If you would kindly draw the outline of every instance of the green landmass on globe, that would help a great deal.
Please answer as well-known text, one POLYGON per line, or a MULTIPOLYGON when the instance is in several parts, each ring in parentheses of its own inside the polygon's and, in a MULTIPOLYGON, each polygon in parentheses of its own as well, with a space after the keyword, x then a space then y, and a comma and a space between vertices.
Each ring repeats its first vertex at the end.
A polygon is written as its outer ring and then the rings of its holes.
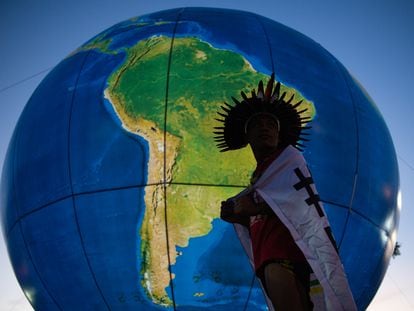
MULTIPOLYGON (((125 129, 146 139, 149 145, 149 157, 147 185, 144 198, 146 209, 140 232, 142 263, 142 286, 154 303, 168 306, 173 304, 166 290, 170 283, 169 264, 174 265, 178 255, 175 247, 187 247, 190 239, 208 234, 212 228, 212 221, 219 216, 219 207, 221 201, 236 194, 249 183, 250 174, 256 163, 248 148, 223 154, 217 150, 213 137, 213 126, 220 126, 219 122, 215 121, 217 111, 224 101, 229 103, 231 96, 238 98, 241 90, 248 92, 255 87, 260 79, 267 81, 268 76, 257 72, 246 58, 233 51, 215 48, 210 44, 194 37, 172 38, 165 36, 152 36, 127 49, 125 61, 109 78, 105 96, 112 104, 125 129), (166 231, 165 216, 165 206, 168 206, 168 236, 166 231), (169 243, 169 260, 167 254, 167 235, 169 243), (170 55, 172 43, 174 47, 174 54, 170 55), (169 68, 168 75, 165 68, 169 68)), ((288 96, 295 95, 295 101, 303 100, 301 107, 308 108, 307 115, 313 118, 315 114, 313 103, 307 100, 297 90, 282 85, 282 91, 286 91, 288 96)), ((110 40, 99 41, 99 38, 87 45, 87 49, 97 49, 105 53, 117 53, 110 49, 110 40)), ((194 293, 200 297, 204 293, 194 293)))

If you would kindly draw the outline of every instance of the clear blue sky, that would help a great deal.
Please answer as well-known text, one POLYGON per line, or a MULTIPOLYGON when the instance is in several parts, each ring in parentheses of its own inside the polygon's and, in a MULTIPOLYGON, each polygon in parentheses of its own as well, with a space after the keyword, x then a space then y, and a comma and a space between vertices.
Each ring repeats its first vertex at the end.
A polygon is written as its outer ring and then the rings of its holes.
MULTIPOLYGON (((414 310, 414 280, 413 276, 414 246, 414 227, 411 222, 414 218, 414 156, 413 123, 414 106, 413 99, 414 77, 414 0, 353 0, 343 1, 321 0, 291 0, 287 1, 271 0, 262 1, 230 0, 194 0, 190 1, 168 0, 99 0, 36 0, 1 0, 0 6, 0 164, 2 165, 9 140, 18 117, 31 94, 47 72, 71 52, 93 36, 116 23, 132 17, 169 8, 195 6, 223 7, 249 11, 271 18, 301 32, 318 42, 335 56, 363 85, 374 100, 382 113, 393 138, 399 161, 403 203, 398 240, 402 245, 402 256, 393 260, 382 285, 369 310, 414 310)), ((31 310, 15 280, 8 258, 3 238, 0 238, 0 310, 31 310)))

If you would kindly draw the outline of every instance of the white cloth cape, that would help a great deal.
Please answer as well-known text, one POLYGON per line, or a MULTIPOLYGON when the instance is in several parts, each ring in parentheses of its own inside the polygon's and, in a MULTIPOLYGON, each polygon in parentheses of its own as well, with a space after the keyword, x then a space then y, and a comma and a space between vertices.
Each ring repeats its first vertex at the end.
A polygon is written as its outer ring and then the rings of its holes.
MULTIPOLYGON (((294 240, 305 256, 315 275, 323 289, 323 296, 319 298, 311 297, 315 305, 313 310, 350 310, 357 310, 342 264, 336 250, 324 229, 330 227, 324 212, 321 218, 314 205, 309 205, 305 202, 310 196, 308 191, 310 186, 313 193, 318 194, 313 183, 307 188, 297 190, 294 187, 300 180, 295 171, 298 167, 305 177, 311 176, 301 152, 289 145, 266 170, 256 183, 243 191, 234 198, 254 190, 271 207, 274 212, 289 230, 294 240)), ((253 267, 253 256, 249 232, 247 228, 238 224, 234 224, 237 234, 248 256, 253 267)), ((269 310, 274 310, 267 296, 266 297, 269 310)), ((322 202, 318 203, 323 211, 322 202)))

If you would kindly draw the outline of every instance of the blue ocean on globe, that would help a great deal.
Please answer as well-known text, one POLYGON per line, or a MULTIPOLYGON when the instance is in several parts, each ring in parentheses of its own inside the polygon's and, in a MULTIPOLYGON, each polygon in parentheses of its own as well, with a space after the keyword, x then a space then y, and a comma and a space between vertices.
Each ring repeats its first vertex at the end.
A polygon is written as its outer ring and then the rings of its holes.
POLYGON ((259 80, 267 80, 273 71, 285 91, 302 100, 312 119, 310 141, 305 143, 304 153, 331 225, 355 300, 360 311, 367 307, 381 284, 395 246, 399 215, 399 181, 396 157, 391 137, 378 109, 363 88, 338 60, 316 42, 294 30, 262 16, 235 10, 204 8, 179 8, 136 17, 113 26, 94 37, 65 58, 47 75, 30 98, 15 128, 3 167, 1 183, 1 211, 2 227, 16 276, 27 298, 36 310, 267 310, 261 287, 231 225, 218 219, 220 202, 244 189, 256 164, 248 149, 221 153, 215 146, 212 133, 217 111, 222 104, 257 86, 259 80))

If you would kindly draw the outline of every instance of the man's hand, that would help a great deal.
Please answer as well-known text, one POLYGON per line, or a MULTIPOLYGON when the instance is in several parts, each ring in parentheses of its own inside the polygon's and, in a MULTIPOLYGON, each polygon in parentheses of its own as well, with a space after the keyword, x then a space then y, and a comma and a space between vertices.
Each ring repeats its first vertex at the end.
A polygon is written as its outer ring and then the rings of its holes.
POLYGON ((260 213, 260 207, 255 203, 254 203, 250 194, 246 194, 246 195, 239 197, 235 200, 234 208, 234 212, 236 215, 245 216, 254 216, 260 213))
POLYGON ((234 211, 235 216, 236 215, 245 216, 251 217, 249 216, 264 215, 272 215, 273 213, 272 209, 268 206, 266 202, 263 201, 259 203, 255 203, 253 200, 252 195, 251 193, 246 194, 246 195, 239 197, 235 200, 234 211))
POLYGON ((251 194, 248 194, 241 196, 236 199, 230 199, 226 201, 221 202, 221 212, 220 217, 225 221, 232 223, 238 223, 247 226, 249 226, 250 216, 263 215, 272 215, 273 213, 272 209, 264 202, 259 203, 255 203, 252 198, 251 194))
POLYGON ((220 218, 227 222, 233 223, 237 223, 243 225, 247 227, 249 226, 250 218, 245 216, 239 215, 238 215, 234 213, 235 203, 233 199, 229 199, 229 200, 221 202, 221 209, 220 218))
POLYGON ((220 218, 224 219, 222 220, 226 220, 229 218, 234 215, 234 201, 230 200, 226 200, 228 201, 222 201, 221 204, 221 209, 220 218))

